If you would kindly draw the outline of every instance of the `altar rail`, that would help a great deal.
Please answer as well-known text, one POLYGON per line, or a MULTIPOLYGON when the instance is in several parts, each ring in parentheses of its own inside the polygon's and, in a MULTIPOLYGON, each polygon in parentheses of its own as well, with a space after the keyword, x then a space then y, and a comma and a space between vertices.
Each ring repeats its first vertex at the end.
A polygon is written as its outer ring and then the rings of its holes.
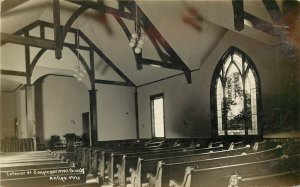
POLYGON ((35 151, 36 149, 36 139, 35 137, 33 138, 15 139, 5 139, 1 140, 1 152, 20 152, 31 151, 35 151))

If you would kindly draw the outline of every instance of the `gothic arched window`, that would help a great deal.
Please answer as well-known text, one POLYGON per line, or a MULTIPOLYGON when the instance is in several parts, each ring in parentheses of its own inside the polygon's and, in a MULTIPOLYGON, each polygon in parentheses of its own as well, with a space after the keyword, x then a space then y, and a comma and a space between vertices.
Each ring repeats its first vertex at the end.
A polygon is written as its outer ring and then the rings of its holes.
POLYGON ((212 121, 215 127, 215 135, 257 135, 259 131, 258 126, 258 111, 260 104, 260 82, 257 70, 251 59, 243 52, 239 49, 234 47, 230 47, 220 60, 214 72, 211 85, 212 121))

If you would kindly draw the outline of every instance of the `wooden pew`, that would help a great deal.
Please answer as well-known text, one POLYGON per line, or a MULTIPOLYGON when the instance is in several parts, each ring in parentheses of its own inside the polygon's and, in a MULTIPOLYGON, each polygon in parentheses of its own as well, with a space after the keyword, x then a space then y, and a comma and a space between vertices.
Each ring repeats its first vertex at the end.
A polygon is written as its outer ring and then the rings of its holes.
POLYGON ((125 154, 138 154, 155 153, 167 151, 171 151, 184 150, 194 149, 194 147, 181 147, 180 145, 176 145, 176 146, 160 148, 148 149, 132 149, 118 150, 120 149, 112 150, 97 150, 93 151, 98 155, 94 155, 92 162, 88 161, 86 162, 91 163, 93 170, 93 172, 97 172, 99 171, 101 176, 104 176, 104 171, 106 170, 106 166, 110 165, 111 161, 111 155, 114 154, 122 155, 125 154))
POLYGON ((82 167, 87 167, 91 173, 96 172, 97 172, 98 167, 99 163, 99 159, 103 157, 98 157, 103 154, 101 153, 104 151, 110 154, 110 153, 115 152, 137 152, 144 151, 142 152, 149 151, 159 150, 168 149, 166 148, 162 148, 159 146, 152 146, 150 147, 137 147, 123 148, 119 148, 111 149, 113 148, 107 149, 108 148, 102 149, 104 148, 91 147, 82 149, 82 151, 80 154, 80 160, 78 165, 82 167))
POLYGON ((95 156, 99 156, 96 154, 96 151, 101 152, 101 151, 112 152, 120 151, 135 152, 152 150, 156 149, 155 150, 163 149, 162 146, 162 142, 164 141, 161 141, 157 142, 148 142, 141 144, 135 144, 131 146, 127 147, 122 147, 110 148, 104 147, 106 148, 98 147, 92 147, 82 148, 79 154, 80 155, 79 160, 79 162, 78 162, 81 167, 86 167, 90 168, 91 165, 93 165, 96 166, 91 168, 96 169, 98 164, 97 162, 98 158, 95 156))
POLYGON ((213 147, 209 148, 181 149, 176 150, 155 152, 140 153, 120 154, 112 154, 111 157, 108 168, 108 179, 110 184, 114 184, 115 182, 114 177, 116 174, 122 183, 124 183, 124 177, 126 181, 126 176, 130 176, 129 169, 130 168, 135 168, 137 167, 137 163, 139 158, 148 159, 160 158, 165 157, 170 157, 171 155, 184 156, 191 154, 195 154, 206 153, 213 151, 218 151, 223 150, 223 147, 213 147))
MULTIPOLYGON (((197 158, 193 160, 189 159, 185 161, 181 159, 178 160, 174 159, 168 160, 164 160, 160 161, 155 171, 153 167, 148 166, 153 163, 150 161, 144 168, 139 164, 136 172, 138 176, 132 176, 131 180, 132 187, 141 186, 144 181, 145 183, 145 178, 147 177, 149 181, 149 186, 154 187, 159 187, 168 186, 169 182, 172 178, 181 178, 185 170, 188 166, 193 167, 197 169, 214 167, 227 165, 238 164, 246 162, 256 161, 270 159, 279 157, 283 151, 282 146, 278 146, 272 149, 263 151, 246 153, 247 152, 242 152, 238 151, 237 154, 220 154, 219 156, 217 152, 214 157, 207 159, 201 159, 197 160, 197 158), (156 174, 154 176, 153 174, 156 170, 156 174), (151 171, 153 173, 145 173, 151 171)), ((147 160, 143 161, 147 163, 147 160)))
POLYGON ((228 182, 232 175, 241 176, 244 178, 248 178, 253 176, 262 175, 269 175, 278 173, 288 171, 298 170, 300 166, 300 155, 286 156, 286 155, 279 158, 253 162, 217 167, 201 169, 196 169, 191 167, 187 167, 184 177, 183 182, 180 184, 174 180, 169 181, 169 185, 172 187, 202 187, 202 186, 206 187, 225 186, 223 185, 229 186, 230 183, 228 182))
MULTIPOLYGON (((110 148, 104 147, 106 148, 100 147, 92 147, 84 149, 83 150, 80 155, 81 161, 78 161, 78 165, 82 167, 86 167, 90 168, 91 173, 96 173, 99 171, 98 168, 100 161, 102 157, 102 151, 110 152, 123 151, 131 152, 146 151, 150 150, 153 151, 154 149, 157 150, 169 149, 175 147, 200 147, 200 143, 204 143, 204 140, 200 139, 189 139, 185 138, 187 139, 167 139, 158 141, 147 141, 149 142, 144 141, 143 143, 139 142, 132 144, 130 144, 129 148, 127 144, 127 146, 110 148), (91 168, 88 166, 91 165, 91 168)), ((214 144, 217 145, 217 143, 214 144)))

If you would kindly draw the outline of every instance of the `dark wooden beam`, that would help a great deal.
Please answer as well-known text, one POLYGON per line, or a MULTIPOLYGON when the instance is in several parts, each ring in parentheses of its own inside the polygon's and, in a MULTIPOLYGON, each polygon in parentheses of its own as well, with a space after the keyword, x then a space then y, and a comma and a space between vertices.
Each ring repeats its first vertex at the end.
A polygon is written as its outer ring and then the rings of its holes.
POLYGON ((150 65, 157 66, 170 69, 178 70, 182 70, 182 66, 179 66, 179 64, 171 63, 162 62, 155 60, 144 58, 142 60, 142 64, 145 65, 150 65))
MULTIPOLYGON (((41 26, 43 26, 48 28, 52 28, 53 29, 54 28, 54 24, 52 23, 40 20, 38 20, 38 24, 41 26)), ((68 32, 75 33, 77 32, 77 29, 73 28, 70 28, 68 32)), ((60 26, 62 31, 63 27, 63 26, 60 26)))
POLYGON ((119 16, 120 17, 132 20, 134 20, 135 16, 130 13, 122 11, 119 10, 105 5, 104 6, 101 4, 87 0, 66 0, 69 2, 79 5, 84 6, 84 5, 96 10, 99 11, 110 14, 119 16))
POLYGON ((245 12, 245 19, 251 22, 253 26, 253 28, 254 28, 261 31, 274 36, 277 36, 279 30, 274 27, 273 24, 270 23, 262 19, 251 14, 247 12, 245 12))
POLYGON ((146 29, 144 29, 146 33, 149 37, 156 50, 162 61, 163 62, 167 62, 167 61, 171 62, 172 58, 171 60, 171 57, 164 53, 161 49, 158 43, 155 38, 155 37, 150 30, 146 29))
POLYGON ((131 34, 128 28, 125 23, 122 19, 122 18, 116 15, 114 15, 114 17, 121 27, 126 36, 128 40, 128 42, 131 38, 131 34))
MULTIPOLYGON (((15 32, 14 31, 14 35, 21 35, 28 31, 29 31, 37 27, 38 25, 39 27, 39 21, 36 21, 32 23, 19 30, 15 32)), ((1 42, 1 46, 7 43, 8 42, 1 42)))
POLYGON ((30 76, 31 76, 35 66, 40 58, 47 50, 46 48, 44 48, 40 49, 40 50, 36 55, 30 64, 30 71, 29 72, 30 76))
POLYGON ((95 74, 94 59, 94 51, 92 50, 91 49, 89 53, 90 59, 90 71, 91 73, 90 78, 91 86, 92 90, 95 90, 95 74))
POLYGON ((5 70, 1 69, 0 72, 0 74, 6 75, 19 76, 25 76, 28 74, 25 72, 17 71, 9 70, 5 70))
MULTIPOLYGON (((155 83, 169 79, 175 77, 183 75, 185 75, 185 73, 178 73, 180 74, 173 75, 160 79, 153 81, 143 84, 136 86, 137 88, 141 87, 155 83)), ((201 69, 195 69, 190 72, 193 72, 198 71, 201 69)))
POLYGON ((54 38, 56 46, 55 53, 55 58, 57 59, 61 59, 62 57, 62 47, 63 49, 62 41, 60 19, 60 9, 59 0, 53 0, 53 14, 54 32, 54 38))
MULTIPOLYGON (((30 65, 30 47, 29 45, 25 45, 25 59, 26 75, 26 83, 27 85, 31 85, 31 80, 30 65)), ((25 35, 25 37, 28 37, 29 36, 29 32, 26 32, 25 35)))
POLYGON ((85 60, 75 47, 69 47, 70 50, 77 56, 78 56, 81 63, 87 72, 90 78, 91 78, 91 74, 92 75, 88 65, 85 60))
POLYGON ((155 38, 159 44, 163 47, 163 49, 167 52, 171 59, 171 62, 179 65, 177 66, 183 68, 181 69, 184 73, 189 84, 191 83, 191 71, 189 68, 177 54, 167 41, 165 39, 162 35, 150 20, 141 9, 138 5, 137 8, 140 13, 140 18, 145 30, 149 30, 146 32, 152 32, 155 37, 155 38))
MULTIPOLYGON (((55 41, 46 39, 42 39, 37 37, 32 36, 28 37, 17 36, 16 38, 18 39, 21 38, 20 41, 10 41, 13 40, 9 38, 10 42, 6 41, 6 38, 1 39, 1 44, 10 43, 12 43, 24 45, 29 44, 31 46, 37 47, 44 48, 52 50, 55 49, 55 41), (29 39, 34 39, 36 41, 43 41, 47 43, 49 42, 50 43, 48 44, 52 46, 49 48, 47 48, 48 45, 40 44, 37 42, 33 44, 32 45, 27 42, 19 43, 22 42, 24 40, 26 40, 26 38, 29 39), (35 45, 36 44, 38 45, 35 45)), ((67 47, 78 48, 81 50, 85 50, 87 51, 91 50, 91 47, 87 46, 79 45, 78 47, 76 44, 68 43, 64 42, 66 43, 63 43, 63 46, 67 47)), ((13 35, 7 34, 10 35, 9 37, 15 38, 16 35, 13 35)), ((1 37, 6 35, 6 33, 1 33, 1 37), (2 35, 3 34, 5 35, 2 35)))
POLYGON ((115 65, 99 48, 86 36, 80 31, 79 30, 79 34, 82 39, 91 47, 92 47, 95 52, 112 68, 115 72, 127 82, 131 83, 133 85, 135 84, 116 66, 115 65))
POLYGON ((75 44, 67 43, 62 44, 66 47, 78 48, 76 49, 80 48, 78 49, 83 50, 90 51, 91 49, 91 47, 87 46, 80 45, 78 46, 75 44))
MULTIPOLYGON (((141 35, 141 19, 140 21, 141 15, 141 13, 138 8, 134 9, 135 10, 131 12, 134 12, 136 16, 135 23, 137 31, 138 36, 140 39, 141 35)), ((134 53, 136 57, 136 65, 138 70, 141 70, 143 68, 142 59, 142 52, 144 51, 140 50, 142 51, 138 54, 134 53)), ((134 7, 137 7, 137 4, 135 0, 134 3, 134 7)))
POLYGON ((276 1, 274 0, 262 0, 263 3, 271 18, 274 22, 274 23, 278 23, 281 19, 282 18, 282 14, 278 5, 276 1))
POLYGON ((1 16, 2 16, 9 11, 14 8, 15 8, 20 5, 28 1, 29 0, 5 0, 1 2, 1 16))
POLYGON ((240 31, 244 29, 244 9, 243 0, 232 0, 233 7, 234 19, 234 26, 235 30, 240 31))
POLYGON ((34 47, 45 48, 53 50, 56 48, 55 43, 54 41, 43 39, 36 38, 34 37, 24 37, 16 35, 4 33, 1 32, 1 44, 6 43, 11 43, 24 45, 28 45, 34 47))
POLYGON ((117 81, 103 80, 99 79, 95 79, 95 83, 102 84, 116 85, 123 86, 135 86, 130 83, 117 81))
POLYGON ((62 41, 64 41, 66 37, 66 36, 69 31, 71 27, 71 26, 78 17, 85 11, 89 8, 89 7, 85 5, 83 6, 82 6, 73 13, 66 23, 62 30, 62 41))
POLYGON ((43 26, 38 27, 40 28, 40 37, 41 39, 45 39, 45 27, 43 26))
MULTIPOLYGON (((128 39, 129 42, 131 38, 131 34, 125 23, 122 19, 122 18, 115 15, 114 16, 115 18, 121 27, 128 39)), ((132 51, 135 57, 136 62, 137 64, 137 68, 138 70, 142 69, 142 62, 141 64, 142 56, 142 51, 140 54, 136 54, 134 51, 134 48, 132 48, 132 51)))

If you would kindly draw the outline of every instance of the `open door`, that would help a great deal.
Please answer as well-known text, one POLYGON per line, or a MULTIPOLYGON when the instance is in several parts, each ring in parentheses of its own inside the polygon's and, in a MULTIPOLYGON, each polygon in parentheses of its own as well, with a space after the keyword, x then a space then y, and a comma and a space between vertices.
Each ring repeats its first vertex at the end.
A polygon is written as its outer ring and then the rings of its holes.
POLYGON ((86 113, 82 113, 82 117, 83 133, 82 137, 83 145, 84 146, 89 146, 91 145, 90 138, 91 134, 90 133, 90 129, 89 116, 89 112, 84 112, 86 113))

